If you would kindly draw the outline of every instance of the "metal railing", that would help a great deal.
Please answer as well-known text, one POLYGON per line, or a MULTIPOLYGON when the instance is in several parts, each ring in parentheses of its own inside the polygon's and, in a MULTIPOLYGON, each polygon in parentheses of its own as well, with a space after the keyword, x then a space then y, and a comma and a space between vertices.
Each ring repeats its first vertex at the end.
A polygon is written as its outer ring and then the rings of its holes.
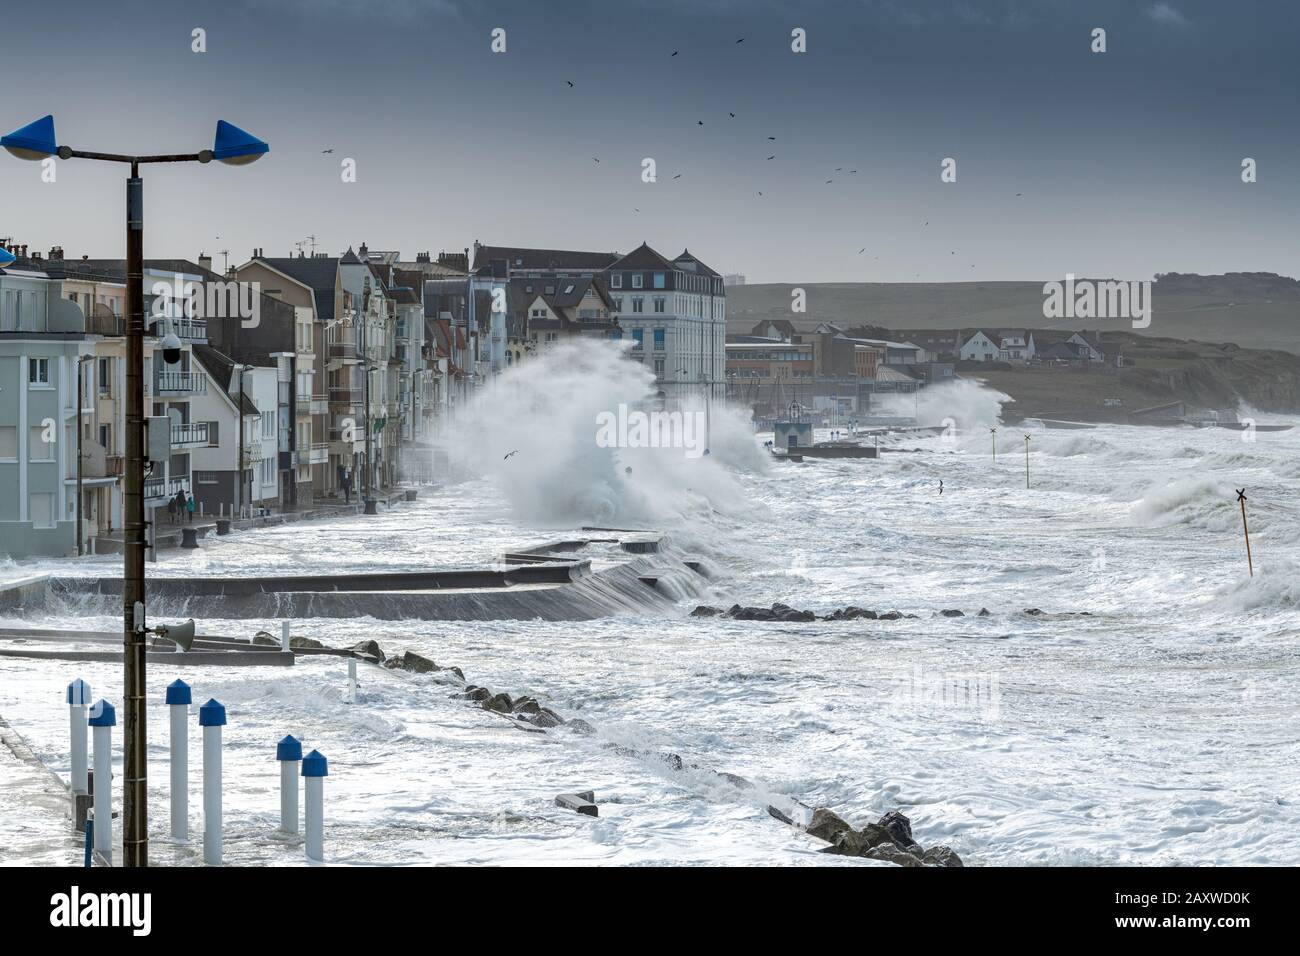
POLYGON ((196 372, 160 372, 155 375, 155 394, 206 394, 207 377, 204 373, 196 372))
POLYGON ((209 423, 204 421, 178 424, 173 424, 171 430, 171 445, 209 444, 209 423))

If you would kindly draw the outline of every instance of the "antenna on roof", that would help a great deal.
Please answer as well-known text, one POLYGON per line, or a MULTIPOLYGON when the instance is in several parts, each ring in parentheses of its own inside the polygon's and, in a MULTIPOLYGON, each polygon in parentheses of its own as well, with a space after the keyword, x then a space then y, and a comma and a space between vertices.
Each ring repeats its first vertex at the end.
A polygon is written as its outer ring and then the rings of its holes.
POLYGON ((219 251, 219 254, 223 255, 224 259, 223 274, 229 274, 229 249, 224 249, 219 251))

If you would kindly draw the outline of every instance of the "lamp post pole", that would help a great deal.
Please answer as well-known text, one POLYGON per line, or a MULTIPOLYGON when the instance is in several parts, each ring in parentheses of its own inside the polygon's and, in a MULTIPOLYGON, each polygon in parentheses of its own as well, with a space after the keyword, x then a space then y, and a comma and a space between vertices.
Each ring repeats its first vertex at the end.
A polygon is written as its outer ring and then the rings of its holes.
MULTIPOLYGON (((124 563, 122 592, 124 657, 123 863, 127 866, 148 866, 145 641, 145 561, 144 470, 145 464, 143 366, 144 329, 143 300, 143 184, 139 168, 141 164, 221 161, 233 165, 248 164, 270 150, 266 143, 223 121, 218 121, 213 149, 193 153, 138 156, 77 150, 56 144, 53 116, 47 116, 0 139, 0 145, 19 159, 42 161, 55 155, 62 160, 76 158, 128 164, 131 172, 127 181, 126 334, 125 458, 123 472, 124 563)), ((179 340, 172 335, 163 343, 164 351, 179 349, 179 340)))

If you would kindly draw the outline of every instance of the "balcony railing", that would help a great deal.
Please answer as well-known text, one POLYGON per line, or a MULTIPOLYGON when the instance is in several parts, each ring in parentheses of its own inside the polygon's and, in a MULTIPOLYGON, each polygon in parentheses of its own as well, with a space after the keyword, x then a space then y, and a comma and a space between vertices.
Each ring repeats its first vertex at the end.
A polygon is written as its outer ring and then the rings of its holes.
POLYGON ((169 320, 161 318, 149 325, 149 336, 160 337, 165 334, 170 322, 170 328, 181 340, 207 342, 206 320, 198 318, 173 318, 169 320))
POLYGON ((354 359, 358 357, 358 351, 355 343, 349 342, 332 342, 328 344, 328 357, 334 359, 354 359))
POLYGON ((363 389, 343 387, 331 387, 329 390, 329 399, 332 403, 355 404, 361 404, 364 400, 364 394, 363 389))
POLYGON ((207 376, 202 372, 162 372, 155 375, 155 394, 159 395, 172 394, 206 394, 207 376))
POLYGON ((209 441, 209 423, 205 421, 177 424, 173 424, 171 430, 171 445, 176 446, 208 445, 209 441))

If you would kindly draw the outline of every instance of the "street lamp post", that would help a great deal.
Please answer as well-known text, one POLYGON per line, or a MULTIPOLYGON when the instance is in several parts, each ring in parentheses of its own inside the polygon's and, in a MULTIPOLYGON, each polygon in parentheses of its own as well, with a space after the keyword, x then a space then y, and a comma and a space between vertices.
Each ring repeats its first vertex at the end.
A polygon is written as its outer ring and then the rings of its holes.
MULTIPOLYGON (((191 162, 208 163, 214 158, 231 165, 248 165, 270 150, 266 143, 224 121, 218 121, 213 148, 190 154, 130 155, 83 151, 57 145, 53 116, 48 115, 1 138, 0 145, 17 158, 36 161, 77 158, 127 164, 131 167, 127 185, 125 461, 123 471, 124 563, 123 582, 124 690, 123 862, 127 867, 148 865, 145 649, 145 575, 146 525, 144 517, 143 266, 143 182, 138 168, 145 164, 191 162)), ((179 340, 172 333, 163 341, 164 359, 171 350, 179 354, 179 340)))

